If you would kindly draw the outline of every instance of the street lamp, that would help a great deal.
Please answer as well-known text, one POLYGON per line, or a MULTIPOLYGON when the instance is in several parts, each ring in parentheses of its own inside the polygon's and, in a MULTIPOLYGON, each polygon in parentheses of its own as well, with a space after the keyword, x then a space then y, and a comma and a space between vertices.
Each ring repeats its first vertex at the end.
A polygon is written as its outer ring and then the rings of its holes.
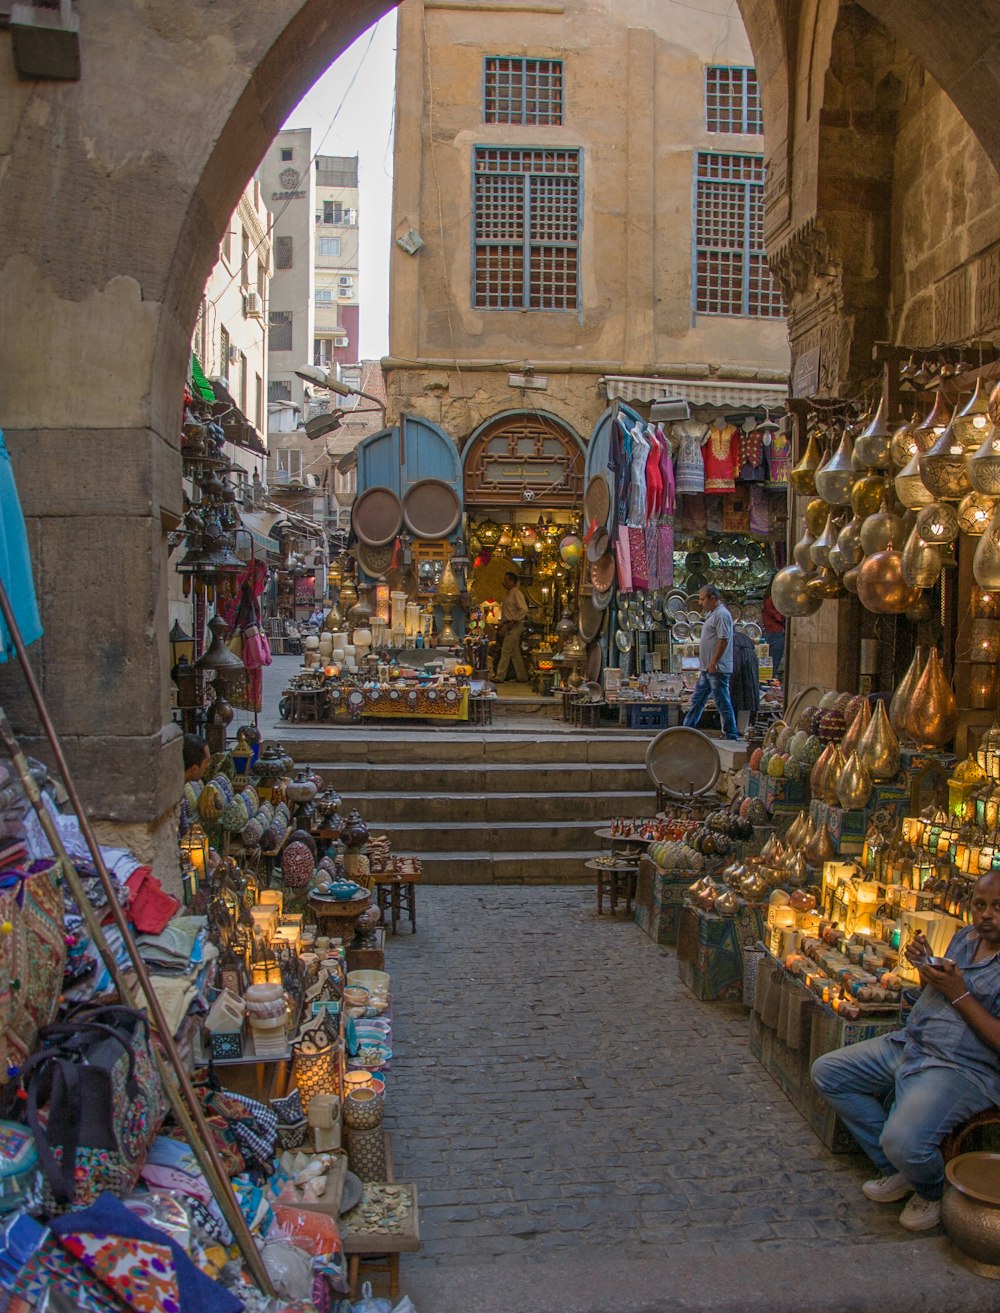
POLYGON ((370 401, 381 411, 384 419, 387 406, 378 398, 357 388, 351 387, 338 379, 334 371, 314 366, 306 365, 294 370, 297 377, 316 386, 330 391, 342 397, 356 396, 370 401))

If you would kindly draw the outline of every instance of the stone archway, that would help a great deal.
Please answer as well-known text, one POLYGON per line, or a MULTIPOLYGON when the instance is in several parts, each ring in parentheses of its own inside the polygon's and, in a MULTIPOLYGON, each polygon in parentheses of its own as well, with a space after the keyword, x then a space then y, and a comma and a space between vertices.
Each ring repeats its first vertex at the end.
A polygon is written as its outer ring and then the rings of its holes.
MULTIPOLYGON (((291 108, 337 55, 392 6, 385 0, 332 5, 326 0, 273 0, 267 5, 189 0, 80 0, 82 79, 75 83, 18 81, 6 49, 0 68, 0 411, 25 510, 46 632, 32 656, 86 802, 98 819, 128 829, 127 838, 151 857, 180 793, 180 746, 169 712, 166 636, 165 533, 180 511, 179 421, 195 308, 237 198, 291 108)), ((0 699, 30 749, 45 752, 17 671, 0 671, 0 699)))

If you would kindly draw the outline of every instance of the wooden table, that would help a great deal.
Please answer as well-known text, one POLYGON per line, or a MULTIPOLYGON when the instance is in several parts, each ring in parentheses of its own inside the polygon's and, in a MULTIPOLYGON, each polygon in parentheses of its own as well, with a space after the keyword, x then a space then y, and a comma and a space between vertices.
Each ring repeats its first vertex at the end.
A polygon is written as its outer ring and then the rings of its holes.
MULTIPOLYGON (((388 1271, 391 1298, 395 1300, 399 1294, 399 1254, 405 1252, 418 1252, 421 1246, 419 1225, 418 1193, 416 1184, 401 1183, 399 1188, 410 1192, 411 1206, 404 1230, 394 1233, 355 1231, 344 1215, 339 1220, 344 1252, 349 1260, 350 1297, 356 1300, 359 1294, 360 1261, 362 1257, 379 1260, 378 1266, 388 1271)), ((394 1184, 392 1163, 391 1138, 386 1131, 386 1155, 388 1183, 394 1184)))

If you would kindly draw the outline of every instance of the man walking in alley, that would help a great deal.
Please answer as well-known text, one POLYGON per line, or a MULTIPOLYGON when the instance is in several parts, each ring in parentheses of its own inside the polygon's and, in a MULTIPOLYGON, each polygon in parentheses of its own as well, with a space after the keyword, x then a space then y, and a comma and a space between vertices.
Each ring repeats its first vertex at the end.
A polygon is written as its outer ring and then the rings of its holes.
POLYGON ((706 704, 711 695, 720 716, 723 736, 727 740, 738 740, 737 725, 729 689, 733 666, 733 623, 731 614, 722 602, 719 590, 709 583, 700 589, 699 602, 705 618, 700 638, 699 651, 701 673, 693 691, 691 705, 682 723, 688 727, 698 727, 706 704))
POLYGON ((517 680, 521 682, 528 682, 528 677, 520 647, 521 638, 528 609, 526 600, 518 585, 518 576, 509 570, 503 577, 505 592, 501 607, 501 622, 499 632, 501 648, 496 671, 496 682, 501 682, 507 678, 507 673, 512 662, 517 680))

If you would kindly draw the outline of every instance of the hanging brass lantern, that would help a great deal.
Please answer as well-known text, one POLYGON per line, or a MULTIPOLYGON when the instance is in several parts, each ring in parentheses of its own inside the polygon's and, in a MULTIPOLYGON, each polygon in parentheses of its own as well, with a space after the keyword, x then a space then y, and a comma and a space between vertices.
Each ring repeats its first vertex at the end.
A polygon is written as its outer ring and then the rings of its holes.
POLYGON ((981 444, 973 453, 966 456, 966 469, 972 489, 983 494, 991 496, 1000 496, 1000 428, 994 427, 989 429, 981 444))
POLYGON ((839 531, 839 527, 834 520, 834 513, 830 511, 823 532, 810 547, 809 552, 813 565, 818 567, 828 565, 830 549, 836 544, 839 531))
POLYGON ((928 649, 923 646, 917 646, 912 661, 892 697, 889 708, 889 721, 900 737, 909 737, 906 722, 912 700, 912 695, 927 661, 928 649))
POLYGON ((845 558, 838 544, 836 542, 829 552, 828 561, 829 568, 840 577, 851 567, 852 563, 845 558))
POLYGON ((905 541, 905 530, 901 518, 889 511, 887 505, 883 502, 881 510, 865 519, 862 524, 859 535, 861 548, 868 557, 874 553, 885 552, 891 545, 905 541))
POLYGON ((823 800, 832 806, 836 806, 838 801, 837 789, 839 780, 845 764, 839 744, 834 744, 834 752, 823 778, 823 800))
POLYGON ((895 476, 894 485, 898 500, 905 506, 912 509, 923 507, 934 501, 934 496, 924 483, 920 472, 919 463, 922 452, 918 449, 899 473, 895 476))
POLYGON ((868 610, 876 613, 897 614, 904 612, 918 600, 920 590, 910 586, 903 577, 901 553, 890 549, 869 555, 858 569, 858 595, 862 603, 868 610))
MULTIPOLYGON (((834 745, 831 743, 826 746, 813 765, 810 774, 810 791, 814 797, 820 797, 823 792, 825 776, 834 756, 834 745)), ((796 836, 800 843, 806 836, 796 836)))
POLYGON ((820 497, 813 497, 807 504, 804 517, 808 531, 813 537, 817 537, 821 534, 826 523, 829 512, 829 507, 820 497))
POLYGON ((900 766, 900 747, 899 740, 891 725, 884 702, 880 699, 869 724, 858 746, 858 756, 874 780, 888 780, 897 776, 900 766))
POLYGON ((806 449, 798 463, 794 466, 789 475, 789 481, 794 491, 803 495, 814 496, 817 491, 815 480, 815 473, 820 461, 821 452, 814 433, 810 433, 806 449))
POLYGON ((914 415, 911 420, 904 423, 895 430, 891 439, 890 450, 891 463, 897 469, 903 468, 915 454, 923 449, 916 434, 916 426, 918 422, 918 416, 914 415))
POLYGON ((975 388, 968 402, 954 418, 953 427, 958 438, 967 450, 973 450, 979 447, 990 426, 988 395, 981 376, 977 378, 975 388))
POLYGON ((807 616, 815 613, 822 603, 823 597, 816 597, 808 591, 808 585, 812 577, 797 565, 788 566, 777 572, 772 581, 771 597, 776 609, 784 616, 807 616))
POLYGON ((1000 589, 1000 502, 999 500, 987 527, 978 542, 973 561, 973 575, 976 582, 982 589, 993 590, 1000 589))
MULTIPOLYGON (((792 549, 794 563, 802 570, 808 572, 812 570, 813 566, 811 554, 811 549, 816 539, 808 528, 792 549)), ((829 512, 825 503, 821 503, 825 511, 829 512)))
POLYGON ((930 587, 937 581, 942 569, 942 556, 940 548, 934 544, 923 541, 915 526, 907 540, 902 553, 902 570, 904 578, 910 586, 921 589, 930 587))
POLYGON ((852 752, 847 758, 839 779, 837 789, 837 796, 841 807, 848 811, 860 809, 866 805, 871 795, 874 785, 871 773, 856 752, 852 752))
POLYGON ((945 674, 936 648, 932 648, 926 665, 913 693, 907 724, 910 735, 917 746, 926 749, 942 748, 953 739, 957 728, 957 712, 955 696, 945 674))
POLYGON ((884 410, 885 400, 883 396, 880 400, 874 417, 858 438, 854 448, 854 459, 861 468, 876 469, 885 469, 889 467, 891 458, 890 453, 892 435, 884 420, 884 410))
POLYGON ((935 393, 935 397, 930 410, 922 421, 915 425, 915 435, 922 451, 927 451, 949 424, 952 414, 952 408, 950 404, 945 398, 939 387, 935 393))
POLYGON ((863 735, 871 720, 871 707, 866 697, 862 702, 851 724, 848 728, 841 742, 841 753, 847 758, 856 750, 863 735))
POLYGON ((838 446, 832 457, 815 475, 816 492, 830 505, 848 505, 850 501, 850 490, 856 478, 856 473, 852 464, 853 448, 848 430, 845 428, 838 446))
POLYGON ((978 537, 984 534, 997 504, 998 498, 973 491, 965 497, 958 507, 958 522, 960 531, 971 537, 978 537))
POLYGON ((850 503, 855 515, 863 520, 878 511, 886 497, 887 492, 885 478, 876 474, 869 474, 857 480, 850 491, 850 503))
POLYGON ((944 502, 935 502, 919 511, 916 518, 915 531, 924 542, 936 544, 945 544, 953 542, 958 535, 959 529, 958 514, 956 508, 944 502))
POLYGON ((946 501, 959 501, 972 489, 966 468, 966 449, 955 434, 953 427, 950 423, 929 449, 917 458, 920 475, 924 483, 936 499, 946 501))
POLYGON ((854 566, 843 574, 841 581, 843 586, 847 592, 853 595, 858 595, 858 588, 859 566, 854 566))
POLYGON ((837 540, 837 546, 843 557, 847 562, 849 567, 860 564, 865 552, 861 546, 860 533, 863 521, 857 514, 840 531, 837 540))
POLYGON ((994 425, 1000 425, 1000 382, 993 389, 989 396, 988 407, 988 414, 991 421, 994 425))

